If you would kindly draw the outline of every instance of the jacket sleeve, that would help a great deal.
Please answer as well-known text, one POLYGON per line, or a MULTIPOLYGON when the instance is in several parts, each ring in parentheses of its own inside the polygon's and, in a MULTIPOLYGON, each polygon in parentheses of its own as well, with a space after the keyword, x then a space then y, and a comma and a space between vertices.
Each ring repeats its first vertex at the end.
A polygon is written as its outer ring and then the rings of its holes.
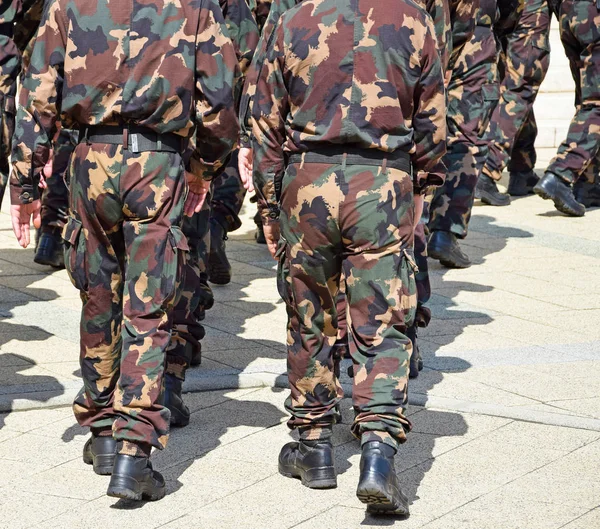
POLYGON ((252 109, 252 145, 254 152, 253 178, 258 197, 258 204, 263 223, 268 223, 277 218, 279 213, 278 200, 278 191, 285 168, 283 145, 286 138, 285 123, 289 110, 289 97, 284 78, 284 30, 281 22, 275 30, 271 44, 267 50, 267 56, 259 74, 252 109))
POLYGON ((195 92, 196 130, 195 148, 190 158, 190 172, 197 177, 211 180, 220 173, 237 141, 238 125, 234 102, 234 83, 239 70, 233 44, 228 36, 222 13, 217 3, 212 0, 201 0, 200 13, 196 50, 196 88, 195 92))
POLYGON ((261 36, 257 46, 251 63, 247 71, 240 101, 239 117, 240 129, 240 146, 245 147, 250 147, 252 105, 256 90, 256 85, 263 65, 266 58, 267 50, 275 27, 281 15, 281 2, 277 1, 272 4, 266 21, 263 27, 261 36))
POLYGON ((480 5, 480 0, 450 0, 451 34, 451 42, 449 42, 450 57, 448 66, 448 70, 452 70, 466 43, 469 42, 475 31, 476 21, 475 15, 480 5))
POLYGON ((415 147, 412 157, 414 174, 413 179, 414 193, 423 194, 429 186, 440 186, 445 181, 445 173, 444 166, 441 160, 446 151, 446 106, 443 74, 432 23, 427 19, 421 58, 421 75, 414 94, 414 106, 415 110, 413 118, 414 139, 415 147))
POLYGON ((10 183, 12 203, 29 203, 40 198, 39 187, 40 173, 48 160, 52 146, 52 140, 56 132, 56 123, 61 110, 61 95, 64 76, 64 61, 67 38, 67 34, 63 3, 61 0, 47 3, 32 53, 30 65, 24 77, 19 100, 12 154, 13 166, 10 183))

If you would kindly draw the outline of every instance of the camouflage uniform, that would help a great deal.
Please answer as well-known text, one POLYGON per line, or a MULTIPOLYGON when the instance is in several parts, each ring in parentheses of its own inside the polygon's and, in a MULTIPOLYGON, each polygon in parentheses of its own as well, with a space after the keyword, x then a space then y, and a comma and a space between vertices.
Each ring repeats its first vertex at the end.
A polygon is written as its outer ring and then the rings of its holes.
MULTIPOLYGON (((482 172, 498 182, 502 173, 507 165, 520 132, 533 110, 533 104, 548 68, 550 56, 549 36, 550 22, 550 11, 546 0, 514 0, 500 2, 500 19, 494 29, 502 49, 500 95, 499 103, 493 111, 486 137, 489 143, 489 153, 482 172)), ((533 143, 535 136, 531 137, 531 127, 529 127, 527 139, 533 143)))
MULTIPOLYGON (((239 177, 237 151, 232 156, 226 170, 213 182, 211 206, 211 217, 223 225, 226 232, 234 231, 242 225, 239 216, 246 193, 239 177)), ((236 49, 241 73, 244 76, 250 64, 259 39, 259 31, 252 13, 245 0, 220 0, 228 31, 236 49)), ((237 88, 241 94, 243 84, 243 76, 237 88)))
POLYGON ((560 34, 576 85, 576 110, 568 131, 567 138, 560 145, 556 156, 547 168, 547 172, 552 173, 571 184, 577 182, 580 178, 592 181, 599 167, 598 158, 600 153, 600 9, 595 0, 561 0, 559 14, 560 34))
POLYGON ((445 112, 443 79, 433 25, 426 12, 413 3, 394 0, 360 0, 356 1, 306 0, 282 16, 269 46, 267 59, 261 71, 252 110, 253 118, 254 178, 264 223, 272 223, 278 215, 281 201, 280 292, 288 307, 288 375, 291 393, 285 405, 292 416, 288 424, 308 440, 329 438, 342 390, 335 375, 332 351, 337 337, 336 299, 341 275, 344 271, 354 372, 353 402, 357 413, 352 432, 365 443, 373 439, 395 446, 404 441, 411 422, 402 414, 406 403, 410 342, 404 333, 415 315, 416 297, 412 252, 414 215, 413 194, 443 182, 443 169, 438 164, 445 149, 445 112))
MULTIPOLYGON (((201 340, 205 335, 205 329, 201 322, 214 302, 213 294, 208 284, 207 259, 210 248, 209 218, 213 217, 227 226, 227 231, 233 231, 241 225, 238 215, 244 199, 245 193, 237 168, 237 149, 232 155, 224 171, 214 179, 211 192, 213 197, 206 200, 201 211, 184 220, 183 227, 190 248, 182 286, 182 294, 173 312, 173 333, 167 352, 167 362, 166 373, 183 380, 193 358, 200 359, 201 340)), ((228 32, 234 46, 239 66, 239 75, 236 82, 236 95, 242 91, 243 75, 248 68, 258 41, 258 29, 245 0, 219 0, 228 32)))
POLYGON ((496 18, 496 0, 482 0, 475 16, 476 26, 473 35, 464 46, 454 61, 451 57, 452 75, 447 91, 448 103, 448 151, 444 160, 448 170, 447 178, 444 185, 436 189, 431 205, 430 231, 438 230, 451 232, 459 238, 465 238, 473 204, 475 186, 482 166, 488 155, 487 143, 483 137, 499 95, 497 80, 497 51, 496 40, 492 29, 496 18))
POLYGON ((0 10, 0 207, 8 181, 9 169, 9 158, 12 138, 14 130, 16 84, 20 69, 20 53, 14 39, 15 22, 21 15, 22 9, 21 0, 15 0, 7 1, 3 0, 0 10))
POLYGON ((151 446, 164 448, 169 430, 169 412, 159 404, 166 350, 170 337, 172 308, 178 293, 177 281, 188 247, 181 230, 186 187, 183 153, 186 140, 196 126, 197 146, 187 166, 196 178, 212 178, 220 170, 237 137, 237 121, 233 107, 233 80, 237 66, 234 49, 224 30, 222 14, 212 0, 159 3, 143 11, 105 0, 91 4, 85 0, 58 0, 48 4, 23 84, 16 130, 11 191, 12 203, 27 203, 38 198, 38 177, 48 157, 58 117, 68 128, 80 127, 80 141, 71 160, 70 218, 64 232, 67 268, 73 284, 80 290, 83 303, 81 327, 81 365, 84 387, 73 405, 78 423, 96 430, 112 429, 121 454, 148 455, 151 446))

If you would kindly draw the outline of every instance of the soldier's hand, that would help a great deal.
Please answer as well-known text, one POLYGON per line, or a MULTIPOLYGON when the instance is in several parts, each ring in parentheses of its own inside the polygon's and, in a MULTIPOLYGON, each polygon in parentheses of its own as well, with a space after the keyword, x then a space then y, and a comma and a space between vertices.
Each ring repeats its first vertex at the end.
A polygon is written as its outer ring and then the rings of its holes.
POLYGON ((253 180, 252 176, 253 168, 253 149, 243 147, 239 149, 238 160, 238 167, 240 175, 244 188, 249 192, 254 192, 253 180))
POLYGON ((263 229, 268 249, 272 257, 275 259, 276 254, 280 237, 280 227, 279 222, 271 222, 268 224, 264 224, 263 229))
POLYGON ((51 177, 53 173, 53 150, 51 150, 49 158, 42 171, 40 178, 39 187, 43 189, 47 189, 47 179, 51 177))
POLYGON ((211 182, 203 179, 200 179, 189 173, 186 173, 186 179, 188 183, 189 191, 184 207, 184 214, 189 217, 193 216, 196 213, 200 212, 207 198, 210 188, 211 182))
POLYGON ((35 229, 39 229, 41 226, 41 200, 36 200, 29 204, 21 204, 13 205, 10 207, 13 230, 19 243, 23 248, 27 248, 30 242, 30 226, 32 216, 35 229))

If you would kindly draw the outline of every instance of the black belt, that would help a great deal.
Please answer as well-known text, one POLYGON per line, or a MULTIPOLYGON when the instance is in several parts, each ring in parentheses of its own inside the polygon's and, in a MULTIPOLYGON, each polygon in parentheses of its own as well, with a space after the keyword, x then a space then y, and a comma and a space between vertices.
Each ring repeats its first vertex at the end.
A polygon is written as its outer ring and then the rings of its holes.
POLYGON ((100 125, 96 126, 85 126, 80 129, 79 136, 79 142, 95 143, 117 145, 123 145, 124 149, 129 150, 134 153, 152 151, 164 152, 183 153, 187 147, 187 138, 172 133, 164 134, 159 134, 145 127, 135 126, 127 126, 123 127, 117 126, 100 125))
POLYGON ((12 38, 14 34, 14 23, 12 22, 7 22, 5 23, 0 23, 0 35, 12 38))
POLYGON ((360 165, 379 166, 383 165, 412 174, 412 167, 410 155, 403 151, 386 152, 375 149, 369 149, 357 148, 346 146, 332 146, 330 147, 321 147, 305 153, 294 153, 289 156, 289 163, 314 163, 335 164, 360 165))

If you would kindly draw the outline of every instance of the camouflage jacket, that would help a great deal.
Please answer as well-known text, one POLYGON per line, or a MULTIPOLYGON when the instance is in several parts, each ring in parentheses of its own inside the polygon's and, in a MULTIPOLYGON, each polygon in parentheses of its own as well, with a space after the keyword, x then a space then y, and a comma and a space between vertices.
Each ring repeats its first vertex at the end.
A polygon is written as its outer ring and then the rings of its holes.
POLYGON ((110 0, 55 0, 47 4, 21 92, 13 150, 13 171, 11 177, 11 200, 29 202, 39 197, 38 186, 39 174, 47 159, 58 118, 67 128, 77 128, 82 125, 121 125, 132 122, 162 134, 173 133, 189 138, 196 129, 196 147, 188 167, 196 177, 212 178, 222 167, 237 139, 238 125, 234 105, 233 83, 238 67, 234 47, 227 34, 222 12, 214 0, 149 0, 141 3, 114 2, 110 0))
MULTIPOLYGON (((21 17, 22 9, 22 5, 21 0, 3 0, 0 9, 0 97, 8 95, 14 96, 16 87, 15 83, 19 73, 20 67, 20 52, 14 41, 14 34, 15 22, 21 17)), ((0 105, 0 111, 4 110, 0 105)))
POLYGON ((461 54, 464 47, 470 40, 475 31, 476 23, 475 15, 480 5, 480 0, 449 0, 451 27, 451 38, 447 41, 450 58, 449 57, 448 70, 452 70, 461 54))
POLYGON ((390 152, 401 150, 412 155, 414 192, 421 192, 428 186, 441 185, 445 179, 441 159, 445 152, 446 122, 444 83, 433 23, 425 10, 410 0, 306 0, 283 14, 268 47, 266 60, 260 74, 252 110, 253 123, 254 179, 264 218, 270 216, 266 209, 277 210, 276 183, 281 180, 285 167, 285 153, 304 152, 334 144, 341 144, 390 152))
POLYGON ((302 1, 303 0, 273 0, 270 6, 270 10, 267 18, 263 25, 262 33, 251 64, 246 73, 246 77, 241 97, 239 113, 240 131, 240 145, 244 147, 250 147, 251 125, 251 107, 253 98, 256 92, 256 85, 261 69, 266 57, 267 46, 274 29, 283 13, 302 1))

